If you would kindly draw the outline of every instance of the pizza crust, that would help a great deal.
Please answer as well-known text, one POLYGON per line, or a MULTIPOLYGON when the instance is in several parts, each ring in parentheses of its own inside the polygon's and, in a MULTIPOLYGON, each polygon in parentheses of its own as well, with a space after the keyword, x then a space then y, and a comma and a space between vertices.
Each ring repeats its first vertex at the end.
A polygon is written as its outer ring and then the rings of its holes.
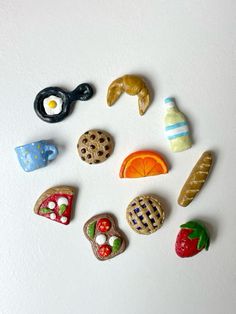
POLYGON ((34 207, 34 211, 37 215, 38 214, 40 207, 44 200, 51 196, 51 195, 60 193, 63 194, 74 195, 75 191, 76 190, 72 187, 66 186, 56 186, 58 187, 54 187, 47 190, 42 194, 41 195, 36 202, 34 207))

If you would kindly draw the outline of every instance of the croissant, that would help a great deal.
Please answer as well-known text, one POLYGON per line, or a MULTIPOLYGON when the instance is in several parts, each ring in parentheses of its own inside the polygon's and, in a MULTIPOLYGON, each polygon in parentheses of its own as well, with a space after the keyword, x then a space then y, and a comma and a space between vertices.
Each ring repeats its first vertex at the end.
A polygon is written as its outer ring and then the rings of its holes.
POLYGON ((209 174, 212 164, 213 159, 212 152, 206 151, 208 152, 204 152, 192 170, 181 191, 178 198, 178 204, 181 206, 185 207, 189 205, 197 194, 198 194, 205 182, 209 174))
POLYGON ((138 96, 138 100, 139 110, 140 115, 143 115, 146 111, 150 104, 150 93, 148 88, 146 84, 142 78, 138 76, 134 75, 125 75, 121 77, 120 77, 111 83, 108 89, 107 98, 107 102, 109 106, 112 106, 117 100, 123 92, 124 92, 130 95, 136 95, 138 96))

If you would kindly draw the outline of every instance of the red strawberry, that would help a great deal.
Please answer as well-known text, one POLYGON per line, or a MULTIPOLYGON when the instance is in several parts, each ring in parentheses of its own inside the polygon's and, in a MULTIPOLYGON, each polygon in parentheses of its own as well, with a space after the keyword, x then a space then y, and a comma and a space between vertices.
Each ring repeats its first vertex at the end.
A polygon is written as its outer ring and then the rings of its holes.
POLYGON ((199 253, 204 247, 207 251, 208 250, 210 242, 209 237, 205 228, 199 223, 195 221, 190 221, 180 226, 181 230, 177 236, 175 247, 176 254, 182 258, 186 257, 190 257, 195 255, 199 253))

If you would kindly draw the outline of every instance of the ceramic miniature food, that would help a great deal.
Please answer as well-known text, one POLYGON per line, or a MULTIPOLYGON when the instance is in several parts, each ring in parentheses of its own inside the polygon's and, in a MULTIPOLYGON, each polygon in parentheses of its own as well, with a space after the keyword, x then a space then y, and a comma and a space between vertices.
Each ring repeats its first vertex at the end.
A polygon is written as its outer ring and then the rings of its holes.
POLYGON ((181 229, 178 234, 177 237, 175 245, 175 250, 177 255, 182 258, 189 257, 191 257, 201 252, 204 248, 208 250, 210 243, 210 241, 208 233, 206 229, 203 225, 196 221, 190 221, 180 226, 181 229))
POLYGON ((124 252, 126 246, 124 237, 122 233, 119 229, 112 215, 108 214, 100 214, 91 218, 85 223, 84 228, 84 233, 86 237, 90 242, 92 247, 93 252, 96 258, 102 261, 112 258, 124 252))
POLYGON ((187 121, 185 117, 182 112, 179 111, 175 103, 175 102, 174 98, 170 97, 164 99, 164 101, 166 112, 164 120, 165 120, 165 130, 166 136, 169 141, 170 147, 172 152, 180 152, 188 149, 192 146, 192 142, 190 137, 190 133, 187 121))
POLYGON ((204 152, 192 170, 182 189, 178 198, 178 204, 181 206, 185 207, 189 205, 193 200, 198 193, 199 193, 208 177, 209 174, 212 166, 213 160, 213 156, 212 152, 208 151, 204 152))
POLYGON ((128 223, 133 230, 139 234, 148 235, 152 233, 157 231, 161 227, 163 223, 165 218, 165 214, 162 206, 158 198, 150 195, 140 195, 132 200, 128 206, 126 212, 126 218, 128 223))
POLYGON ((48 162, 53 160, 57 157, 58 153, 57 147, 55 145, 51 144, 44 140, 40 140, 40 141, 30 143, 16 147, 15 150, 17 154, 18 160, 23 170, 27 172, 30 172, 43 167, 47 166, 48 162))
POLYGON ((44 89, 38 93, 35 99, 34 104, 34 109, 39 118, 46 122, 53 123, 59 122, 66 118, 69 115, 72 103, 78 100, 85 101, 90 99, 93 95, 93 90, 91 86, 86 83, 81 83, 75 90, 71 92, 67 92, 62 89, 58 87, 49 87, 44 89))
POLYGON ((123 92, 124 92, 130 95, 136 95, 138 96, 138 100, 139 110, 140 115, 143 115, 146 111, 150 104, 150 93, 148 88, 146 84, 142 78, 136 75, 125 75, 113 81, 108 88, 107 97, 107 103, 110 107, 111 106, 115 103, 123 92))
POLYGON ((81 135, 77 144, 77 148, 79 155, 81 159, 89 164, 98 164, 103 162, 109 158, 112 153, 114 148, 114 144, 112 136, 109 133, 102 130, 90 130, 81 135))
POLYGON ((120 178, 137 178, 149 176, 153 176, 162 174, 166 174, 168 172, 168 168, 167 164, 164 159, 160 154, 160 153, 152 151, 138 151, 133 153, 132 153, 125 158, 120 169, 120 175, 119 173, 120 178))
POLYGON ((47 190, 39 197, 34 207, 34 211, 36 214, 57 222, 66 225, 70 224, 73 203, 74 193, 74 188, 66 186, 57 186, 59 187, 54 187, 47 190))

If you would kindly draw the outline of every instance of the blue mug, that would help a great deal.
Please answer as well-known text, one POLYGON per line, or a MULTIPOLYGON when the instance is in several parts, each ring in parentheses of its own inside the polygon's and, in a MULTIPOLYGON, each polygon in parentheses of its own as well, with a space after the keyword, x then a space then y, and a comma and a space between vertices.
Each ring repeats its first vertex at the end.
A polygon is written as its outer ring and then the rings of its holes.
POLYGON ((48 161, 52 161, 53 160, 57 157, 58 153, 57 147, 55 145, 51 144, 44 140, 34 142, 20 146, 15 148, 15 150, 17 154, 19 162, 24 171, 29 172, 44 167, 48 164, 48 161))

